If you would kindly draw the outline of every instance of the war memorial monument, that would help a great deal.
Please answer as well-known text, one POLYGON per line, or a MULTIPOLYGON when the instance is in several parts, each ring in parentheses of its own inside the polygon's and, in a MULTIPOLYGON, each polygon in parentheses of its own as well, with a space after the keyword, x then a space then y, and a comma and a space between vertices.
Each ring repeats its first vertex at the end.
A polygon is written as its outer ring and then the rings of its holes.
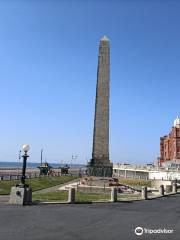
POLYGON ((94 122, 93 145, 92 158, 88 165, 88 175, 92 176, 103 177, 112 177, 112 168, 113 166, 109 159, 109 99, 110 77, 110 50, 109 39, 105 36, 100 40, 99 51, 98 62, 97 77, 96 94, 95 111, 94 122))

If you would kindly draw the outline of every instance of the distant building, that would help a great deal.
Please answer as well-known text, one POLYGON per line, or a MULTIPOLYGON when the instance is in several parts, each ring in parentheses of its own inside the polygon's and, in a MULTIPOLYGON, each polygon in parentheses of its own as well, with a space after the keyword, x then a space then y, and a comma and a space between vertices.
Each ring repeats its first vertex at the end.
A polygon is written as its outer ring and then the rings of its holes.
POLYGON ((165 135, 165 136, 160 138, 160 158, 158 158, 158 165, 161 166, 168 166, 168 164, 171 168, 171 165, 176 165, 174 164, 180 165, 180 118, 178 117, 174 120, 174 124, 169 135, 165 135))
POLYGON ((180 180, 180 168, 165 168, 152 165, 130 165, 118 163, 114 163, 116 164, 113 164, 113 177, 133 179, 144 179, 149 180, 147 179, 154 180, 180 180))

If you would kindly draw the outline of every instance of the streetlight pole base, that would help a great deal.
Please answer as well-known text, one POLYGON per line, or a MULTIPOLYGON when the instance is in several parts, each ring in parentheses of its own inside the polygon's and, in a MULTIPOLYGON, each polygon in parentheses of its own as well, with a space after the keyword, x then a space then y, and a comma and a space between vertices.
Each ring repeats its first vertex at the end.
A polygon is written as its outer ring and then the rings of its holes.
POLYGON ((25 185, 18 185, 20 186, 15 186, 11 188, 11 190, 9 204, 24 205, 31 205, 32 203, 32 190, 29 186, 25 185))

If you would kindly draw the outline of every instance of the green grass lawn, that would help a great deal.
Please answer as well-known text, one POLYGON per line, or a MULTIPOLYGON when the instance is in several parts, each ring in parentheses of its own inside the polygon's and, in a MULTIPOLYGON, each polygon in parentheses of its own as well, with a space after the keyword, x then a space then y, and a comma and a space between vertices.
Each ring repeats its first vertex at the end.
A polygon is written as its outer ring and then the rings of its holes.
POLYGON ((151 180, 135 179, 119 178, 119 182, 120 184, 124 184, 134 187, 141 188, 143 186, 151 187, 151 180))
MULTIPOLYGON (((38 193, 33 193, 33 201, 39 200, 40 201, 67 201, 68 199, 68 191, 60 191, 58 192, 38 193)), ((110 198, 110 194, 94 193, 90 193, 76 192, 76 202, 88 202, 102 200, 109 200, 110 198)))
MULTIPOLYGON (((27 179, 26 182, 28 184, 31 186, 33 191, 35 191, 43 189, 54 186, 62 184, 68 182, 77 178, 78 177, 68 176, 60 176, 56 177, 44 177, 31 179, 27 179)), ((10 181, 0 181, 0 195, 10 194, 10 190, 12 186, 14 186, 20 182, 19 180, 12 180, 10 181)))
MULTIPOLYGON (((58 192, 39 193, 33 193, 33 201, 37 201, 46 202, 46 201, 50 202, 67 201, 68 199, 68 191, 60 191, 58 192)), ((105 200, 110 200, 110 193, 90 193, 76 192, 76 202, 87 202, 105 200)), ((120 193, 122 194, 118 194, 118 200, 139 200, 141 199, 141 195, 139 194, 126 194, 120 193)))

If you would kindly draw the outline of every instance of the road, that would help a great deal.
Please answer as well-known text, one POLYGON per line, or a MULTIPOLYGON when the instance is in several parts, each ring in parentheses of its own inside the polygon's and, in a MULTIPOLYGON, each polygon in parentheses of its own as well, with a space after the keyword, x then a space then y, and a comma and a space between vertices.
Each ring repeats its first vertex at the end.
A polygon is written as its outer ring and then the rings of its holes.
POLYGON ((0 204, 0 240, 93 240, 111 240, 156 239, 167 239, 180 240, 180 194, 151 200, 128 202, 107 203, 77 204, 70 205, 66 204, 24 206, 16 206, 0 204), (173 233, 159 234, 161 233, 142 234, 141 236, 137 236, 134 231, 135 227, 140 227, 148 229, 164 229, 173 230, 173 233))

